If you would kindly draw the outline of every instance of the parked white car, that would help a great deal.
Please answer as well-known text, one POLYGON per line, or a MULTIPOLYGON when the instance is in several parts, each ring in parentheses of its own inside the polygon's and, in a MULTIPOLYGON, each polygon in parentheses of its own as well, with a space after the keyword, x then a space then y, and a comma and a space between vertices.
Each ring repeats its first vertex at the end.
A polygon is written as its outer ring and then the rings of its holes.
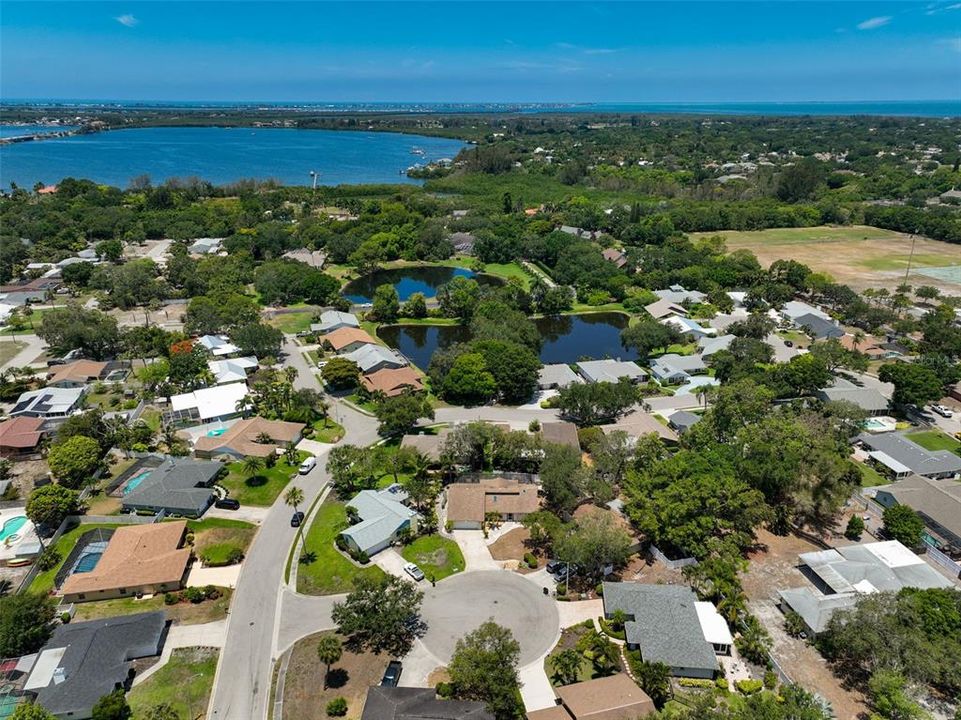
POLYGON ((945 418, 950 418, 954 415, 953 411, 949 408, 945 406, 940 404, 936 404, 931 406, 932 411, 945 418))
POLYGON ((317 462, 315 457, 311 456, 304 460, 300 465, 298 471, 300 475, 304 475, 308 473, 316 466, 317 462))
POLYGON ((404 571, 413 579, 417 582, 423 580, 425 576, 421 569, 417 565, 413 563, 406 563, 404 566, 404 571))

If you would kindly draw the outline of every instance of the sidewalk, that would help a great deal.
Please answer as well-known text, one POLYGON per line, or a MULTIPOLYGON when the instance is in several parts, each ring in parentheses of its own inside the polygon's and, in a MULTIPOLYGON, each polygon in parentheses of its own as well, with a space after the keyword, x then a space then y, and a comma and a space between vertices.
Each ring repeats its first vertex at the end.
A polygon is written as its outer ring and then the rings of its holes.
POLYGON ((192 647, 211 647, 222 648, 226 639, 227 620, 225 619, 209 623, 192 625, 171 625, 160 658, 158 662, 137 675, 132 682, 133 686, 140 684, 168 663, 174 649, 192 647))

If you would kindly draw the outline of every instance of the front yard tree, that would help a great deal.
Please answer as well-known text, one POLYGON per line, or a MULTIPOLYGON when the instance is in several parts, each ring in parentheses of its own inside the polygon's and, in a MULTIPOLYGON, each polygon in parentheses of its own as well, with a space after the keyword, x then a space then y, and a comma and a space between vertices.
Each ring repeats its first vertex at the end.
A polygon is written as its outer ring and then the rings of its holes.
POLYGON ((423 594, 408 582, 398 577, 390 576, 375 579, 363 575, 355 581, 355 588, 342 603, 334 603, 332 617, 340 633, 348 638, 348 647, 367 650, 376 653, 384 652, 400 657, 410 651, 414 641, 423 631, 423 624, 420 618, 420 610, 423 594))
POLYGON ((101 448, 97 441, 92 438, 80 435, 75 435, 64 442, 53 446, 49 451, 48 462, 50 469, 59 482, 69 488, 77 488, 93 480, 93 475, 100 463, 101 457, 101 448))
POLYGON ((547 444, 540 470, 540 479, 548 508, 560 515, 567 515, 575 509, 580 498, 585 481, 585 473, 582 466, 580 450, 566 445, 547 444))
POLYGON ((400 303, 398 293, 395 287, 390 284, 384 284, 376 287, 373 298, 371 314, 376 321, 383 323, 387 323, 395 321, 400 313, 400 303))
MULTIPOLYGON (((298 508, 305 500, 305 496, 304 492, 300 487, 292 486, 286 492, 284 496, 285 504, 293 508, 295 512, 298 512, 298 508)), ((306 546, 303 531, 303 522, 298 528, 298 534, 301 540, 302 548, 306 553, 306 546)))
POLYGON ((336 635, 329 633, 322 635, 318 642, 317 649, 318 658, 325 666, 324 680, 323 685, 325 691, 327 688, 327 684, 331 666, 340 660, 343 650, 341 641, 336 635))
POLYGON ((575 564, 588 578, 601 578, 604 574, 604 568, 609 565, 618 566, 624 563, 629 556, 632 543, 631 535, 606 511, 597 511, 586 515, 575 522, 573 530, 557 542, 556 554, 564 561, 575 564))
MULTIPOLYGON (((37 703, 27 703, 23 702, 18 704, 10 717, 10 720, 57 720, 55 716, 49 712, 37 703)), ((67 267, 77 267, 75 265, 67 267)))
POLYGON ((52 623, 55 612, 51 599, 44 595, 29 593, 0 597, 0 657, 15 657, 36 652, 46 643, 52 632, 52 623))
POLYGON ((79 305, 73 303, 65 307, 51 309, 44 314, 37 333, 50 347, 51 355, 61 355, 74 349, 79 349, 87 356, 94 359, 100 359, 115 351, 119 343, 120 335, 116 319, 96 309, 86 309, 79 305))
POLYGON ((79 492, 57 484, 52 483, 32 490, 26 504, 26 516, 36 525, 57 528, 65 517, 80 512, 79 492))
POLYGON ((642 361, 646 360, 652 352, 657 349, 667 350, 670 345, 680 342, 682 337, 679 331, 672 325, 663 324, 652 318, 641 318, 637 323, 621 331, 621 342, 627 349, 634 348, 642 361))
POLYGON ((497 384, 493 374, 489 371, 484 356, 479 353, 468 352, 460 355, 455 359, 443 382, 441 390, 445 398, 455 403, 467 405, 474 405, 486 402, 497 392, 497 384))
POLYGON ((891 400, 897 405, 905 405, 912 404, 921 407, 928 403, 940 399, 943 394, 943 384, 938 375, 932 370, 924 366, 912 363, 892 363, 881 366, 878 376, 881 381, 894 383, 894 391, 891 400))
POLYGON ((483 701, 497 720, 512 720, 517 717, 521 709, 518 705, 519 691, 519 681, 517 668, 520 654, 520 646, 509 630, 489 620, 472 632, 457 641, 452 659, 448 666, 448 670, 455 695, 458 699, 483 701))
POLYGON ((551 663, 560 685, 568 685, 577 682, 579 673, 583 658, 583 655, 573 648, 568 648, 563 650, 551 658, 551 663))
POLYGON ((340 357, 336 357, 329 360, 321 371, 321 375, 325 383, 335 390, 350 390, 358 386, 360 372, 358 366, 350 360, 340 357))
POLYGON ((616 383, 605 382, 591 383, 573 383, 560 390, 556 403, 562 414, 581 427, 599 424, 606 421, 614 420, 636 403, 638 398, 637 389, 628 379, 623 378, 616 383))
POLYGON ((883 515, 884 530, 891 537, 909 548, 918 548, 921 544, 924 527, 924 523, 920 516, 911 508, 905 505, 895 505, 884 510, 883 515))
POLYGON ((380 423, 378 431, 381 436, 390 436, 402 434, 412 429, 421 418, 434 419, 434 410, 426 396, 420 393, 406 392, 400 395, 392 397, 385 397, 376 404, 375 413, 380 423))
POLYGON ((91 714, 91 720, 128 720, 132 715, 132 711, 126 699, 124 689, 118 689, 98 699, 92 709, 91 714))

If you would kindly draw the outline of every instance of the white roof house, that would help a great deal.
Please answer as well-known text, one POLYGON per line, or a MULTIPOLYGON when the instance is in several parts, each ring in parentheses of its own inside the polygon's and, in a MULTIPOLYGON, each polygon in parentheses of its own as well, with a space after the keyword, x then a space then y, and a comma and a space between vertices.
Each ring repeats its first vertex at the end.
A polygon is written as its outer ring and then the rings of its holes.
POLYGON ((321 313, 318 323, 314 323, 310 325, 310 331, 323 334, 345 327, 354 328, 359 328, 359 322, 356 316, 350 313, 333 310, 328 310, 321 313))
POLYGON ((538 384, 541 389, 556 388, 562 388, 574 383, 581 382, 581 380, 575 372, 566 364, 549 364, 543 366, 539 372, 538 384))
POLYGON ((66 388, 62 387, 46 387, 21 394, 14 406, 8 414, 12 417, 28 417, 48 419, 65 418, 80 408, 81 401, 87 390, 87 386, 66 388))
POLYGON ((582 377, 589 382, 608 382, 615 383, 622 378, 627 378, 634 382, 641 381, 647 377, 647 373, 633 361, 625 361, 610 359, 577 362, 577 367, 582 377))
POLYGON ((220 251, 223 238, 196 238, 189 247, 189 252, 196 254, 213 254, 220 251))
POLYGON ((371 344, 366 344, 343 356, 357 364, 362 373, 367 374, 383 368, 399 368, 408 365, 407 361, 395 351, 384 346, 371 344))
POLYGON ((397 537, 398 533, 407 528, 416 529, 417 513, 403 503, 408 497, 399 485, 394 485, 382 490, 362 490, 347 505, 356 509, 361 521, 345 529, 341 534, 354 549, 371 555, 388 547, 397 537))
POLYGON ((665 290, 657 290, 653 293, 663 300, 667 300, 673 303, 680 304, 687 302, 695 304, 703 302, 707 297, 704 293, 695 290, 689 291, 680 285, 673 285, 665 290))
POLYGON ((197 341, 203 348, 215 356, 225 356, 234 354, 240 352, 240 348, 230 342, 226 336, 219 335, 206 335, 199 338, 197 341))
POLYGON ((792 324, 799 318, 805 315, 813 315, 824 320, 830 320, 830 316, 821 310, 805 302, 792 300, 785 303, 781 308, 780 313, 783 318, 792 324))
POLYGON ((673 326, 684 335, 691 335, 695 340, 699 340, 704 337, 716 335, 717 331, 714 327, 704 327, 692 319, 675 315, 671 315, 660 320, 661 324, 673 326))
POLYGON ((247 357, 233 358, 218 360, 212 360, 208 362, 208 366, 214 377, 214 381, 216 385, 231 383, 241 381, 245 382, 250 371, 258 367, 258 359, 252 355, 247 357))
POLYGON ((237 382, 200 389, 189 393, 171 396, 170 401, 171 410, 177 420, 198 420, 202 422, 208 422, 219 419, 225 419, 242 414, 242 409, 238 409, 239 403, 247 397, 248 391, 246 383, 242 382, 237 382))

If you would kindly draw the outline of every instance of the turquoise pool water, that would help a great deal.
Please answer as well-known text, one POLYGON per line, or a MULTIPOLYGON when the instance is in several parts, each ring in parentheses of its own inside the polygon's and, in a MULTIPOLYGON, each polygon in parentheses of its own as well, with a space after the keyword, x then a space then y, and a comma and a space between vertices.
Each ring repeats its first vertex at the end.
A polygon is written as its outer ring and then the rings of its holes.
POLYGON ((207 434, 208 437, 218 437, 222 435, 226 432, 226 428, 220 428, 208 431, 207 434))
POLYGON ((147 477, 152 473, 152 470, 147 470, 128 480, 123 489, 122 494, 126 495, 137 488, 143 481, 147 477))
POLYGON ((27 517, 23 516, 16 516, 5 521, 2 528, 0 531, 0 542, 7 540, 12 535, 16 534, 27 522, 27 517))
POLYGON ((73 573, 83 573, 90 572, 95 569, 102 555, 102 552, 91 552, 83 555, 79 558, 74 568, 73 573))

